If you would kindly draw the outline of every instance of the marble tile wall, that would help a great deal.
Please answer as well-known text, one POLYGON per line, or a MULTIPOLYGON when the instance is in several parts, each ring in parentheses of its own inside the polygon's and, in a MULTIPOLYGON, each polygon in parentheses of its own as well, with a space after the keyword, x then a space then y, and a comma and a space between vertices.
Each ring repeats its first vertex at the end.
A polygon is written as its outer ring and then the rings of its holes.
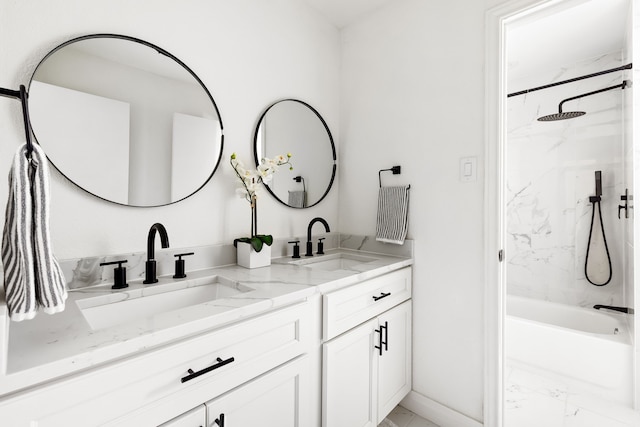
MULTIPOLYGON (((617 219, 619 200, 626 187, 623 112, 623 90, 614 90, 568 102, 563 107, 564 111, 587 111, 586 115, 575 119, 552 122, 538 122, 536 118, 558 111, 558 104, 564 99, 622 83, 623 73, 613 73, 511 98, 508 103, 507 183, 507 280, 509 293, 534 298, 581 306, 600 304, 622 305, 625 274, 625 219, 617 219), (602 217, 613 268, 612 280, 608 285, 600 287, 589 284, 585 277, 585 257, 591 223, 592 207, 588 197, 595 194, 595 173, 602 170, 602 217)), ((510 91, 520 90, 624 65, 622 52, 615 52, 559 70, 551 70, 545 75, 532 76, 510 84, 510 91)), ((598 284, 607 280, 609 269, 597 214, 589 260, 589 277, 598 284)))

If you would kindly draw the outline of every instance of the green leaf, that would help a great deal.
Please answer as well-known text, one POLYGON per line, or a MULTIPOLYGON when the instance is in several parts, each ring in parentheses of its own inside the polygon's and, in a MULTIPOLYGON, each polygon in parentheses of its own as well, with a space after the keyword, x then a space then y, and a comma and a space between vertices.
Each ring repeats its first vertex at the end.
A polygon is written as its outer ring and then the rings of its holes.
POLYGON ((255 237, 258 237, 263 243, 269 245, 267 246, 271 246, 273 242, 273 238, 272 235, 258 235, 255 237))
POLYGON ((260 252, 262 249, 263 245, 263 241, 257 236, 250 238, 250 242, 253 248, 256 252, 260 252))
POLYGON ((271 246, 273 242, 273 238, 272 235, 257 235, 250 238, 246 237, 234 239, 234 247, 237 247, 237 242, 241 242, 251 244, 253 248, 256 252, 260 252, 262 249, 264 244, 271 246))

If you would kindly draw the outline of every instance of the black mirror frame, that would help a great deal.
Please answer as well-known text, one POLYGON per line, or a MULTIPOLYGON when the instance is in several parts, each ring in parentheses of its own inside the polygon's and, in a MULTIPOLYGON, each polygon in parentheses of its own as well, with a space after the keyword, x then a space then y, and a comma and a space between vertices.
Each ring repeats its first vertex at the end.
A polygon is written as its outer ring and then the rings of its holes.
POLYGON ((304 209, 312 207, 320 203, 328 194, 332 187, 336 174, 337 169, 336 160, 337 160, 335 144, 330 130, 326 122, 316 109, 307 103, 298 99, 290 98, 286 98, 277 101, 268 106, 260 116, 257 122, 254 133, 254 159, 257 167, 261 163, 258 154, 258 131, 265 116, 271 108, 280 103, 286 101, 291 101, 299 103, 310 109, 318 118, 320 120, 326 131, 331 145, 333 165, 332 166, 332 174, 327 188, 321 197, 313 204, 303 207, 298 207, 289 205, 285 201, 280 199, 271 189, 266 183, 264 185, 270 194, 279 202, 288 207, 295 209, 304 209))
MULTIPOLYGON (((195 79, 205 92, 212 104, 219 119, 220 123, 221 136, 220 143, 220 151, 217 162, 208 178, 196 189, 188 195, 180 199, 163 204, 155 205, 134 205, 122 203, 110 200, 89 191, 71 179, 66 175, 47 157, 49 161, 59 173, 81 190, 95 197, 114 204, 131 207, 142 208, 148 208, 166 206, 174 204, 184 200, 192 196, 202 189, 211 179, 217 170, 221 162, 224 146, 224 129, 221 114, 211 94, 200 78, 183 62, 175 56, 164 49, 144 40, 129 36, 110 33, 98 33, 81 36, 71 39, 57 46, 46 54, 39 62, 33 72, 29 81, 28 89, 30 89, 35 75, 42 63, 53 54, 64 47, 80 41, 96 38, 113 38, 126 40, 144 45, 155 50, 159 53, 168 57, 184 68, 195 79)), ((30 122, 29 123, 29 128, 37 143, 40 144, 30 122)))

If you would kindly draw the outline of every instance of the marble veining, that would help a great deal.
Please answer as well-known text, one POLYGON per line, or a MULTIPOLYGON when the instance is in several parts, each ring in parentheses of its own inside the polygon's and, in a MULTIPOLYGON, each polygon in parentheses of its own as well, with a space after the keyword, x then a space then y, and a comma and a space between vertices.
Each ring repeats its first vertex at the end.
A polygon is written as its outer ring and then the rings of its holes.
MULTIPOLYGON (((619 72, 510 98, 508 104, 507 183, 506 205, 507 225, 507 272, 508 292, 515 295, 581 306, 600 304, 623 305, 625 221, 617 219, 617 208, 625 186, 624 168, 622 156, 624 141, 622 121, 624 90, 614 90, 568 102, 564 106, 563 111, 583 110, 587 115, 574 119, 555 122, 538 122, 537 117, 555 112, 563 99, 620 83, 623 77, 619 72), (585 256, 591 221, 592 206, 588 198, 595 193, 594 172, 601 169, 603 182, 602 213, 607 240, 613 266, 613 278, 609 286, 597 287, 588 283, 584 272, 585 256)), ((623 65, 620 53, 614 52, 563 69, 540 73, 509 84, 515 89, 523 89, 623 65)), ((608 274, 608 264, 597 215, 589 258, 589 276, 597 282, 604 282, 608 274)))
MULTIPOLYGON (((159 276, 159 283, 151 285, 142 285, 142 275, 135 274, 128 280, 130 287, 122 291, 111 289, 112 279, 104 272, 97 274, 96 263, 118 257, 91 258, 62 263, 67 268, 81 267, 75 277, 77 282, 85 285, 70 291, 65 311, 52 315, 40 315, 27 322, 11 322, 6 328, 9 334, 0 337, 6 351, 1 355, 0 395, 14 391, 119 358, 147 350, 194 334, 219 328, 234 322, 308 299, 314 295, 349 286, 412 264, 412 258, 366 253, 375 260, 365 269, 350 269, 330 271, 318 270, 290 264, 290 256, 274 259, 270 267, 248 269, 232 264, 204 268, 193 271, 187 265, 187 279, 172 279, 173 271, 164 270, 159 276), (120 301, 161 292, 166 286, 186 288, 200 286, 216 277, 225 284, 249 291, 141 318, 134 318, 124 323, 94 330, 83 316, 82 307, 120 301)), ((200 249, 200 253, 220 253, 223 261, 226 255, 220 247, 200 249)), ((359 252, 348 249, 327 249, 327 255, 338 253, 354 254, 359 252)), ((164 261, 173 261, 172 253, 165 253, 164 261)), ((204 261, 196 259, 191 265, 196 266, 204 261)))
MULTIPOLYGON (((127 276, 129 280, 143 279, 145 274, 146 252, 135 252, 131 253, 73 259, 59 260, 60 265, 67 281, 67 288, 71 290, 99 285, 104 285, 113 282, 113 265, 101 267, 99 263, 127 260, 123 265, 127 270, 127 276)), ((158 275, 172 275, 175 268, 175 254, 179 253, 194 252, 194 255, 184 257, 187 271, 199 270, 213 267, 236 264, 236 250, 232 243, 206 246, 179 248, 155 249, 158 275)), ((306 240, 306 236, 283 239, 274 239, 272 250, 272 257, 284 257, 291 254, 291 245, 287 242, 298 239, 303 245, 306 240)), ((339 233, 318 234, 325 237, 324 245, 326 249, 338 248, 339 233)), ((387 253, 382 250, 378 253, 387 253)))
POLYGON ((504 410, 504 427, 583 427, 587 426, 610 427, 630 427, 640 425, 640 414, 629 407, 608 400, 598 395, 594 395, 580 385, 569 381, 564 377, 547 372, 538 371, 526 366, 509 361, 506 366, 505 377, 504 410))
POLYGON ((374 236, 363 236, 346 234, 340 233, 339 247, 341 248, 357 250, 367 252, 377 253, 398 256, 411 257, 413 252, 413 240, 408 240, 402 245, 398 245, 376 241, 374 236))

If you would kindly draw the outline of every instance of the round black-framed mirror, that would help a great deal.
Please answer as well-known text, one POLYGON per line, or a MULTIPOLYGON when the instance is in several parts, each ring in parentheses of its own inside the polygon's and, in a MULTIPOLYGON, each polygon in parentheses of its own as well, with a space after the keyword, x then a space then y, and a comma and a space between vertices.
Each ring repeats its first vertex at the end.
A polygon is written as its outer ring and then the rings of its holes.
POLYGON ((123 205, 139 207, 152 207, 168 205, 183 200, 199 191, 211 178, 220 164, 224 143, 223 124, 218 108, 211 94, 200 78, 185 64, 175 56, 154 44, 132 37, 115 34, 91 34, 66 41, 49 52, 40 62, 34 71, 29 84, 29 105, 30 125, 36 141, 42 146, 50 161, 60 173, 81 189, 104 200, 123 205))
POLYGON ((329 192, 336 176, 336 151, 334 141, 329 127, 318 111, 304 101, 289 98, 277 101, 267 107, 259 119, 254 134, 254 153, 256 166, 263 157, 272 158, 277 155, 291 153, 292 157, 293 170, 282 168, 265 187, 280 202, 292 208, 306 208, 314 206, 321 202, 329 192))

